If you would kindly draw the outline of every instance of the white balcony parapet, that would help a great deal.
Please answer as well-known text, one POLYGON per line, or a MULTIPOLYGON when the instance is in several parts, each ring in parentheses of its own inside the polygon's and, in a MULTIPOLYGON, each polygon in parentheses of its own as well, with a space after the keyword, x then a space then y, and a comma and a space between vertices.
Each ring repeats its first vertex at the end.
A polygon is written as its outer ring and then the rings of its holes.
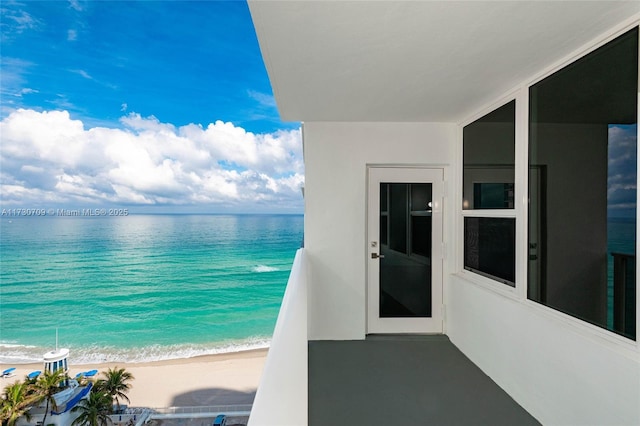
POLYGON ((259 386, 255 397, 248 424, 250 426, 306 426, 308 421, 308 359, 307 326, 307 268, 304 248, 297 251, 279 313, 259 386))
POLYGON ((149 419, 153 420, 172 419, 188 418, 192 419, 197 418, 210 418, 215 417, 220 414, 224 414, 228 417, 248 417, 250 413, 252 404, 237 404, 235 405, 196 406, 189 406, 153 408, 149 410, 150 414, 149 419))

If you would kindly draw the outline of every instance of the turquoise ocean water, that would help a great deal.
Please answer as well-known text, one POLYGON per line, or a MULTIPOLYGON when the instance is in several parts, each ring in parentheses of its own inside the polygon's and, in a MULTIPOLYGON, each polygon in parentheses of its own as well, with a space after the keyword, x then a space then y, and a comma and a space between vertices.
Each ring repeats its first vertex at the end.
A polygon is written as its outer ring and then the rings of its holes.
POLYGON ((300 247, 303 236, 303 215, 133 215, 124 217, 5 217, 0 220, 0 363, 39 362, 43 354, 54 347, 57 328, 60 346, 71 348, 70 362, 77 364, 106 361, 138 362, 234 351, 268 346, 296 250, 300 247))
MULTIPOLYGON (((234 351, 268 346, 295 253, 303 239, 303 215, 133 215, 125 217, 5 217, 0 219, 0 363, 40 362, 43 354, 54 347, 57 327, 60 346, 71 348, 71 362, 75 364, 109 361, 138 362, 234 351)), ((609 251, 635 254, 635 221, 620 219, 609 221, 609 251)), ((612 304, 612 262, 609 258, 609 297, 612 304)))

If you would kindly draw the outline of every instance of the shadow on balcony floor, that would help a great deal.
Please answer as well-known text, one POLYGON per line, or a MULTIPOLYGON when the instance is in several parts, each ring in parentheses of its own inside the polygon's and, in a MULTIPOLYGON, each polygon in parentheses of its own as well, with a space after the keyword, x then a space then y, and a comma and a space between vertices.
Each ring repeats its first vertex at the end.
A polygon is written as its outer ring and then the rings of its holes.
POLYGON ((539 425, 537 421, 520 406, 451 343, 447 336, 371 336, 363 341, 309 341, 309 426, 346 425, 352 426, 367 425, 419 425, 539 425))

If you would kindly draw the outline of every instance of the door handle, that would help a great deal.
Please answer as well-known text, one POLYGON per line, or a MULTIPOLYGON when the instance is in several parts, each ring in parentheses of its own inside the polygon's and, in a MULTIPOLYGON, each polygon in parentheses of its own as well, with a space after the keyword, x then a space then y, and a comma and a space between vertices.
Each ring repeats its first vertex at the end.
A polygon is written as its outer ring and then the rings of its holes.
POLYGON ((371 258, 374 259, 380 258, 381 259, 385 257, 386 256, 376 253, 371 253, 371 258))

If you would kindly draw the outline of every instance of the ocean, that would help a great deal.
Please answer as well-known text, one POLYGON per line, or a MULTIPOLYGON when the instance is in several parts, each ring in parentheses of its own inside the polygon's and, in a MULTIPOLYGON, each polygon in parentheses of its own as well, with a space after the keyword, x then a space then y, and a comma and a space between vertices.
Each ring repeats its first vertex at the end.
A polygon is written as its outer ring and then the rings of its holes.
POLYGON ((295 254, 303 240, 303 215, 132 215, 123 217, 3 217, 0 221, 0 363, 40 362, 43 354, 55 347, 57 330, 59 347, 70 348, 70 363, 77 364, 104 362, 141 362, 268 347, 295 254))
MULTIPOLYGON (((55 347, 57 329, 59 346, 70 348, 70 363, 77 364, 104 362, 143 362, 268 347, 295 254, 303 240, 303 215, 132 215, 124 217, 4 217, 0 219, 0 362, 11 364, 41 361, 43 354, 55 347)), ((635 254, 635 221, 614 218, 609 223, 609 251, 635 254)), ((613 260, 609 255, 609 306, 613 304, 613 260)), ((608 323, 613 324, 610 308, 608 323)))

